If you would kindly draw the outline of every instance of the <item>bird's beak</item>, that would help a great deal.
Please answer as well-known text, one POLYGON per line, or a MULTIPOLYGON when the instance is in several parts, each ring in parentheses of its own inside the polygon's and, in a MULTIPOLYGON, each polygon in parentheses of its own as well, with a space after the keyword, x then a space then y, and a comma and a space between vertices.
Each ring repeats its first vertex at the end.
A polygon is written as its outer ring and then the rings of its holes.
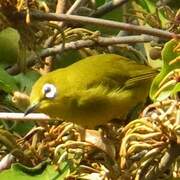
POLYGON ((24 115, 25 116, 33 112, 39 107, 40 103, 36 103, 31 105, 25 110, 24 115))

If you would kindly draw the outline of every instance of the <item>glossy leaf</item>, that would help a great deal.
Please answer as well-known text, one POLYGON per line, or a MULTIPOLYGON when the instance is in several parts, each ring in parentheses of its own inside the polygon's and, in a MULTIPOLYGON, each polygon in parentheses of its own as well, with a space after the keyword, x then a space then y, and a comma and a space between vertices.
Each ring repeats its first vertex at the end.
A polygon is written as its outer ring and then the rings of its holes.
POLYGON ((176 85, 172 84, 168 86, 157 96, 157 91, 159 90, 160 86, 160 84, 167 74, 171 72, 173 73, 173 71, 179 69, 180 65, 180 62, 178 61, 172 64, 169 64, 171 61, 180 56, 180 52, 175 51, 174 49, 178 44, 179 42, 175 40, 170 40, 172 41, 167 42, 164 47, 162 53, 163 66, 160 73, 159 74, 154 80, 151 87, 150 94, 151 99, 155 101, 156 100, 162 100, 166 98, 171 95, 179 89, 179 85, 176 85))
POLYGON ((63 174, 65 172, 60 172, 56 170, 55 171, 55 167, 51 165, 47 165, 46 162, 45 162, 35 166, 37 167, 30 168, 17 163, 17 164, 12 165, 11 169, 5 170, 4 171, 0 173, 0 179, 7 180, 13 179, 15 178, 19 180, 48 180, 53 179, 60 180, 64 179, 63 174))

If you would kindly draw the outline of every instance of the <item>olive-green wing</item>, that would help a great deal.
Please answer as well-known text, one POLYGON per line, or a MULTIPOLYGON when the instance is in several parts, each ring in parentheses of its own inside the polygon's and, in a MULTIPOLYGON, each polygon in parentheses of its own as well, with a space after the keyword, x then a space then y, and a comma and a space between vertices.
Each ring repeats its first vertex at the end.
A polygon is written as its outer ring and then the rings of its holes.
POLYGON ((101 85, 107 88, 108 89, 120 89, 124 87, 129 87, 138 84, 138 82, 142 82, 143 80, 150 79, 155 75, 155 71, 151 68, 147 66, 139 64, 133 61, 121 56, 112 54, 102 54, 100 55, 92 56, 84 59, 68 67, 67 76, 69 80, 69 81, 75 88, 75 85, 79 88, 85 87, 83 88, 89 89, 101 85))
POLYGON ((145 83, 152 80, 153 78, 157 73, 157 71, 145 65, 139 64, 135 63, 137 62, 132 61, 120 56, 117 56, 120 58, 116 59, 108 59, 98 63, 96 63, 96 67, 98 66, 100 71, 102 71, 100 73, 94 72, 95 76, 90 76, 93 74, 89 74, 91 81, 89 81, 88 88, 101 85, 111 90, 112 89, 130 88, 131 87, 136 86, 140 83, 145 83))

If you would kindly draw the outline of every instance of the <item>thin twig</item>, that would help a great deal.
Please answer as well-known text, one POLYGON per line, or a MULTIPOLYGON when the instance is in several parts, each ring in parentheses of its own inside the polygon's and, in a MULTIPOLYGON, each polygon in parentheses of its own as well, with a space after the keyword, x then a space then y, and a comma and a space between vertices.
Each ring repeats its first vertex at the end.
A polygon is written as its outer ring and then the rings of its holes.
MULTIPOLYGON (((58 0, 57 3, 56 8, 56 12, 54 12, 58 15, 59 14, 63 14, 65 11, 66 4, 66 0, 58 0)), ((45 42, 44 44, 44 48, 45 48, 49 47, 52 43, 54 39, 58 33, 59 31, 56 29, 55 28, 54 35, 50 36, 45 42)), ((63 22, 53 22, 58 25, 59 29, 63 26, 63 24, 62 26, 63 22)))
POLYGON ((31 121, 29 120, 34 121, 34 120, 41 121, 47 121, 52 119, 48 116, 44 114, 40 113, 33 113, 29 114, 26 116, 24 116, 24 113, 14 113, 0 112, 0 119, 4 120, 19 121, 28 121, 26 120, 31 121))
MULTIPOLYGON (((56 12, 55 12, 58 16, 58 14, 62 14, 65 13, 66 7, 66 1, 68 0, 58 0, 57 3, 56 8, 56 12)), ((63 22, 59 22, 57 23, 60 27, 64 26, 63 25, 62 26, 63 22)), ((57 34, 57 29, 56 32, 57 34)))
POLYGON ((108 13, 109 12, 110 12, 116 8, 121 6, 125 3, 129 1, 127 0, 113 0, 109 2, 108 2, 97 8, 97 10, 91 13, 89 16, 94 17, 100 17, 108 13))
MULTIPOLYGON (((59 0, 57 1, 56 10, 56 14, 63 14, 65 12, 66 6, 66 0, 59 0)), ((53 65, 52 61, 53 63, 53 57, 51 56, 47 57, 45 59, 45 64, 43 69, 43 73, 47 73, 47 72, 51 71, 53 65)), ((46 48, 48 48, 52 43, 59 32, 56 28, 54 31, 54 35, 51 36, 45 41, 44 46, 46 48)), ((63 27, 63 22, 59 22, 56 24, 60 27, 63 27)), ((55 21, 54 23, 56 23, 55 21)))
MULTIPOLYGON (((94 40, 86 39, 88 40, 80 40, 67 43, 63 46, 65 47, 63 49, 62 44, 54 46, 54 47, 44 49, 37 55, 39 56, 35 55, 30 56, 27 60, 27 65, 28 67, 32 67, 33 65, 39 61, 39 58, 44 58, 48 56, 63 52, 61 51, 65 51, 74 49, 80 49, 86 47, 92 47, 98 44, 100 46, 106 46, 116 44, 141 43, 153 41, 155 39, 151 36, 145 35, 136 35, 138 36, 133 36, 115 37, 110 37, 112 38, 104 37, 98 37, 94 40)), ((7 72, 12 75, 18 74, 20 71, 18 64, 15 64, 15 65, 8 69, 7 72)))
MULTIPOLYGON (((139 33, 143 34, 147 34, 160 37, 162 38, 169 39, 175 38, 180 39, 180 34, 177 34, 170 32, 154 28, 143 26, 139 26, 126 23, 119 22, 108 20, 101 19, 88 17, 73 15, 62 14, 58 15, 54 13, 45 13, 38 11, 31 11, 30 13, 31 19, 38 20, 58 21, 64 21, 85 24, 90 24, 98 26, 102 26, 112 28, 118 29, 122 29, 126 31, 139 33)), ((18 13, 19 16, 25 16, 25 13, 18 13)))
MULTIPOLYGON (((77 9, 77 8, 81 6, 82 2, 86 0, 76 0, 73 4, 65 14, 69 15, 74 13, 77 9)), ((60 22, 59 24, 61 28, 62 27, 64 26, 64 22, 60 22)))
POLYGON ((83 1, 88 1, 86 0, 76 0, 74 3, 69 9, 66 14, 68 15, 69 14, 73 14, 77 9, 78 8, 82 5, 83 1))
POLYGON ((56 10, 56 14, 61 14, 65 13, 66 1, 67 0, 59 0, 57 1, 56 10))

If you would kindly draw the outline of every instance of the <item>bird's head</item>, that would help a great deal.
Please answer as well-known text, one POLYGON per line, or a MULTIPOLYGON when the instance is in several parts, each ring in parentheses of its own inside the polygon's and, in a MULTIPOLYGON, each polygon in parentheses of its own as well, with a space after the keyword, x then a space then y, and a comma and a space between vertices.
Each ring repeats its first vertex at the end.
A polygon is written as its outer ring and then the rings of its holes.
POLYGON ((58 91, 58 87, 56 81, 54 81, 51 77, 51 80, 49 80, 48 75, 44 75, 36 82, 32 88, 32 90, 30 96, 30 105, 26 110, 24 114, 26 115, 28 114, 36 111, 48 114, 50 113, 47 113, 51 111, 51 109, 55 108, 56 104, 57 104, 58 100, 57 100, 59 96, 58 91))

